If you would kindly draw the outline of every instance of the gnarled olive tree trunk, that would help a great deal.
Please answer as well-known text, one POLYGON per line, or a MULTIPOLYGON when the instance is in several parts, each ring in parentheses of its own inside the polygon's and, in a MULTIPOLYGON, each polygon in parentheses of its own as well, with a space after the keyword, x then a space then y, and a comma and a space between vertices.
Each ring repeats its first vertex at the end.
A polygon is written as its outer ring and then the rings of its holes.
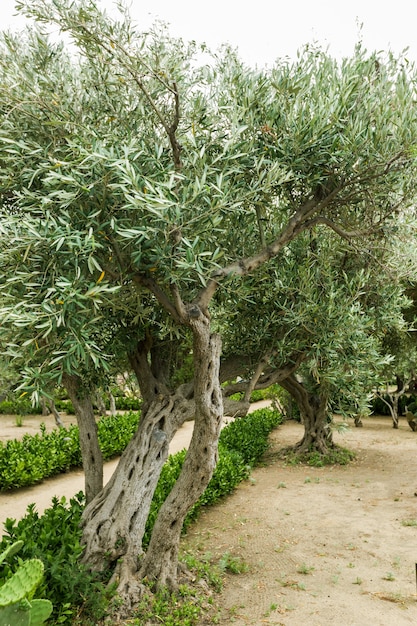
POLYGON ((289 392, 296 402, 299 408, 302 422, 305 430, 303 438, 295 446, 295 452, 302 454, 314 451, 325 454, 334 446, 331 427, 328 422, 328 396, 319 387, 313 392, 309 392, 297 379, 294 375, 290 375, 279 384, 289 392))
POLYGON ((82 520, 83 540, 85 547, 84 560, 89 567, 99 571, 105 569, 111 562, 118 561, 113 578, 118 584, 118 592, 124 602, 123 610, 128 611, 139 599, 142 589, 142 578, 147 577, 160 585, 175 587, 177 578, 178 550, 182 526, 186 514, 204 491, 213 473, 217 460, 217 447, 223 411, 219 374, 221 342, 219 336, 211 333, 209 319, 200 313, 199 318, 190 320, 194 338, 193 347, 195 376, 192 397, 183 395, 181 387, 174 393, 170 393, 164 383, 165 371, 159 379, 150 355, 154 349, 142 342, 130 359, 139 381, 144 398, 142 413, 137 431, 124 452, 111 479, 104 489, 85 509, 82 520), (168 456, 169 443, 180 426, 191 417, 195 418, 194 432, 181 475, 158 515, 147 552, 143 553, 142 542, 152 500, 162 468, 168 456))
POLYGON ((164 382, 165 372, 161 378, 153 370, 150 346, 145 341, 139 343, 129 358, 139 383, 144 401, 138 428, 122 455, 112 477, 100 494, 86 508, 82 516, 83 540, 85 547, 83 561, 93 570, 102 571, 119 559, 113 578, 119 581, 119 593, 125 599, 126 608, 138 600, 141 589, 140 581, 136 576, 140 558, 143 552, 142 542, 153 496, 164 464, 168 456, 170 443, 175 433, 184 422, 194 416, 194 401, 179 393, 171 393, 164 382))
POLYGON ((98 440, 98 431, 93 408, 92 400, 88 391, 84 388, 81 378, 75 375, 64 373, 62 378, 62 382, 74 407, 79 430, 79 437, 83 467, 85 475, 85 493, 87 505, 103 489, 103 459, 98 440))
POLYGON ((154 401, 141 416, 137 431, 123 453, 112 477, 103 490, 85 509, 82 520, 83 538, 85 545, 84 562, 92 569, 100 571, 121 557, 113 578, 119 581, 119 592, 128 607, 138 600, 141 588, 140 581, 135 577, 142 552, 142 542, 152 500, 162 468, 168 456, 169 444, 173 436, 188 414, 184 401, 180 396, 158 394, 154 401))
POLYGON ((218 442, 223 416, 223 406, 219 375, 221 344, 221 336, 211 333, 209 319, 202 314, 190 322, 193 333, 195 421, 192 439, 180 475, 160 511, 153 530, 150 543, 140 569, 140 578, 146 577, 155 582, 158 587, 167 586, 174 590, 177 584, 178 554, 182 527, 186 514, 205 490, 211 478, 217 462, 218 452, 218 442))

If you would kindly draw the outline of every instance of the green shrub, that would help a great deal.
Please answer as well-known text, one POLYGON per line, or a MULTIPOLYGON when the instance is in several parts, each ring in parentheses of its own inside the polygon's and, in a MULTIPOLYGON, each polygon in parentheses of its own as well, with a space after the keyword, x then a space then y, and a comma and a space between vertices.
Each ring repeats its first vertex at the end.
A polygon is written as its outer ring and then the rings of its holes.
POLYGON ((139 411, 141 408, 142 402, 140 399, 133 397, 121 396, 115 398, 116 408, 118 410, 135 411, 139 411))
POLYGON ((238 419, 228 425, 221 433, 220 438, 220 442, 230 449, 237 450, 242 456, 245 463, 252 466, 257 463, 268 447, 268 435, 272 429, 278 426, 282 421, 282 416, 277 412, 269 408, 254 411, 243 418, 238 419))
MULTIPOLYGON (((73 467, 79 467, 82 463, 79 441, 79 433, 77 425, 68 428, 56 429, 47 434, 45 425, 41 425, 41 434, 31 435, 26 435, 20 440, 12 440, 0 445, 0 490, 4 491, 34 484, 48 477, 67 471, 73 467)), ((98 423, 98 436, 104 459, 108 459, 121 454, 138 426, 139 413, 130 412, 122 415, 103 417, 98 423)))
POLYGON ((19 415, 41 414, 42 410, 39 405, 33 406, 32 405, 29 399, 20 398, 13 400, 5 400, 0 403, 0 414, 19 415))
POLYGON ((2 491, 35 484, 47 477, 66 471, 70 468, 81 464, 81 457, 78 438, 78 428, 74 426, 64 429, 55 429, 50 433, 46 433, 45 425, 41 425, 41 434, 31 435, 26 435, 20 440, 10 440, 0 446, 0 487, 2 491))
POLYGON ((105 416, 100 419, 98 423, 98 437, 103 456, 106 460, 121 454, 131 439, 137 428, 140 416, 139 412, 130 411, 124 414, 119 414, 115 416, 105 416))
MULTIPOLYGON (((21 557, 25 559, 39 559, 44 565, 44 577, 34 596, 49 599, 54 607, 53 616, 54 624, 70 623, 73 617, 81 612, 86 618, 94 618, 93 624, 104 616, 107 602, 108 593, 98 575, 88 572, 80 560, 83 549, 81 545, 81 532, 79 525, 84 505, 84 495, 79 493, 67 503, 65 498, 53 498, 51 507, 39 516, 33 504, 29 506, 25 517, 18 522, 9 518, 5 524, 6 533, 0 545, 0 550, 4 550, 16 541, 22 541, 21 557)), ((2 567, 0 565, 0 584, 6 580, 19 565, 19 560, 15 557, 2 567)))
POLYGON ((54 401, 55 403, 55 408, 56 408, 58 412, 63 412, 69 415, 74 415, 75 411, 72 403, 71 400, 67 399, 58 399, 54 401))
MULTIPOLYGON (((277 385, 275 384, 263 389, 254 390, 251 394, 250 398, 250 402, 253 403, 268 399, 272 399, 277 394, 279 389, 282 389, 277 385)), ((230 399, 238 401, 243 399, 244 395, 244 392, 239 392, 230 396, 230 399)))

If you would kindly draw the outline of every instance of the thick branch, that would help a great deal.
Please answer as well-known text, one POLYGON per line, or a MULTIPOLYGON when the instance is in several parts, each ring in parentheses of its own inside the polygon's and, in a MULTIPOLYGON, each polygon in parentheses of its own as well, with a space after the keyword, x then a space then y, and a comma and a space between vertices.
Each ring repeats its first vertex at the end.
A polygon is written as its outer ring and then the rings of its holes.
POLYGON ((139 286, 148 289, 155 297, 162 306, 172 317, 177 323, 181 323, 183 321, 178 313, 176 308, 167 295, 153 279, 139 274, 135 274, 133 278, 134 283, 139 286))
MULTIPOLYGON (((279 384, 293 374, 299 367, 305 356, 301 353, 297 355, 292 355, 286 364, 279 368, 268 368, 258 379, 253 389, 264 389, 274 384, 279 383, 279 384)), ((229 396, 235 393, 246 392, 248 385, 248 381, 242 381, 228 385, 223 390, 224 396, 229 396)), ((242 369, 239 373, 243 373, 242 369)), ((239 372, 235 372, 236 376, 239 372)))

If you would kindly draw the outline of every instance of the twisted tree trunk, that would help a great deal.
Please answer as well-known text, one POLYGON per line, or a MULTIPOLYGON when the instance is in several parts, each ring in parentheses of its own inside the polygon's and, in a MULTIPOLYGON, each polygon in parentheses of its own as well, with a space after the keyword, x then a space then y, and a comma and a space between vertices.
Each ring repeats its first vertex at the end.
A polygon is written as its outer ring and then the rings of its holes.
POLYGON ((177 585, 178 555, 181 533, 185 516, 207 487, 217 463, 218 451, 218 442, 223 414, 222 394, 219 379, 221 340, 219 335, 211 333, 208 318, 202 315, 191 323, 194 337, 193 347, 195 376, 194 381, 195 419, 193 435, 181 473, 176 483, 161 509, 153 529, 151 540, 140 570, 140 578, 146 577, 155 582, 157 587, 167 586, 171 589, 175 589, 177 585))
POLYGON ((84 561, 91 569, 102 571, 111 563, 122 557, 114 577, 120 580, 121 595, 126 599, 130 597, 133 604, 141 588, 135 578, 138 566, 138 560, 143 552, 142 541, 152 500, 162 468, 168 456, 169 444, 177 430, 189 413, 182 397, 158 394, 154 401, 142 415, 136 432, 123 453, 112 477, 100 494, 86 508, 82 517, 83 539, 85 546, 84 561))
POLYGON ((95 419, 93 406, 90 394, 84 388, 81 380, 78 376, 65 373, 63 375, 62 382, 74 407, 79 430, 79 436, 83 467, 85 475, 85 493, 87 505, 103 489, 103 459, 101 450, 99 446, 97 424, 95 419))
POLYGON ((178 429, 185 421, 194 417, 195 409, 194 399, 183 396, 180 390, 173 394, 165 384, 165 370, 160 377, 155 362, 159 360, 159 355, 152 356, 157 350, 148 339, 139 343, 128 357, 138 380, 144 401, 139 424, 135 434, 123 453, 112 477, 100 494, 86 507, 82 517, 83 541, 85 548, 83 560, 92 570, 103 571, 112 563, 118 561, 113 578, 118 584, 119 595, 123 598, 125 612, 139 599, 142 588, 140 579, 137 575, 140 559, 143 553, 142 542, 153 496, 164 464, 168 456, 170 442, 178 429))
POLYGON ((334 447, 331 428, 328 422, 328 396, 318 387, 314 392, 310 392, 298 381, 294 375, 290 375, 279 384, 288 391, 294 399, 299 407, 301 419, 304 426, 304 434, 302 439, 295 445, 294 450, 301 455, 310 452, 316 451, 323 455, 328 453, 330 449, 334 447))

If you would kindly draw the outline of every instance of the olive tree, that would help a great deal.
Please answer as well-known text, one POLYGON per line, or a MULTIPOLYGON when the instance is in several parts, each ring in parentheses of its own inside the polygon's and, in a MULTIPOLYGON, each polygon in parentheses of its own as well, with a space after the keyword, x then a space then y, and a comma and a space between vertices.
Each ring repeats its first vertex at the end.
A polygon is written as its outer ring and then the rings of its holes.
MULTIPOLYGON (((385 348, 385 338, 389 329, 404 327, 403 308, 406 301, 401 284, 402 268, 391 262, 397 244, 395 236, 381 249, 381 242, 375 241, 376 249, 371 253, 372 242, 368 238, 366 250, 358 250, 353 242, 340 242, 334 234, 320 227, 300 236, 286 248, 285 253, 270 263, 256 278, 257 300, 249 298, 255 287, 254 283, 248 287, 248 297, 241 297, 243 291, 223 290, 233 312, 225 320, 223 327, 224 351, 242 355, 249 361, 249 355, 261 364, 261 374, 256 383, 257 387, 277 382, 288 391, 298 406, 306 433, 294 449, 303 454, 310 452, 325 454, 333 447, 331 417, 335 410, 349 416, 366 414, 373 389, 378 385, 392 358, 385 348), (294 368, 278 381, 274 377, 280 371, 282 363, 292 353, 294 368)), ((225 388, 230 393, 250 387, 253 376, 225 388)))
MULTIPOLYGON (((179 539, 185 515, 208 484, 217 460, 217 444, 223 416, 222 381, 237 369, 237 359, 221 360, 221 316, 232 314, 230 307, 217 305, 216 297, 230 281, 247 296, 246 278, 254 278, 253 301, 257 298, 256 275, 302 233, 322 224, 342 237, 362 239, 386 227, 415 200, 413 147, 417 136, 414 70, 391 57, 382 60, 359 49, 352 58, 339 63, 318 49, 305 49, 295 63, 279 62, 270 72, 246 68, 227 48, 212 56, 159 30, 140 33, 125 14, 119 22, 111 21, 90 2, 36 0, 18 2, 23 12, 41 24, 23 36, 3 35, 0 66, 1 264, 1 288, 6 301, 0 312, 2 324, 14 329, 13 352, 30 350, 36 365, 26 371, 27 384, 99 371, 123 349, 138 380, 144 403, 140 423, 109 484, 87 505, 83 517, 84 560, 97 571, 117 563, 115 578, 126 607, 137 600, 144 576, 160 585, 176 586, 179 539), (173 435, 185 419, 194 418, 194 432, 180 477, 160 511, 146 552, 141 543, 151 500, 173 435), (69 49, 49 43, 42 30, 53 22, 69 35, 69 49), (177 365, 192 356, 187 380, 179 379, 177 365)), ((289 351, 281 364, 286 376, 299 358, 289 351)))

